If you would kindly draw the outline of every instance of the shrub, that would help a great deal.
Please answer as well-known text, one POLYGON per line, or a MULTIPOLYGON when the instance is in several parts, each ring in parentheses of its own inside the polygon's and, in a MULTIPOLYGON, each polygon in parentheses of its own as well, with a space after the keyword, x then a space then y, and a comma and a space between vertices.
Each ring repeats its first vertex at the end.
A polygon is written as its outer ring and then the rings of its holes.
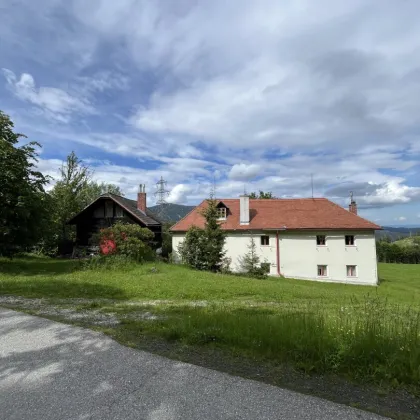
POLYGON ((135 224, 127 224, 119 222, 112 226, 101 230, 99 234, 99 243, 102 256, 103 255, 120 255, 137 262, 142 262, 153 259, 154 255, 153 251, 149 244, 154 237, 153 233, 149 229, 141 227, 135 224))

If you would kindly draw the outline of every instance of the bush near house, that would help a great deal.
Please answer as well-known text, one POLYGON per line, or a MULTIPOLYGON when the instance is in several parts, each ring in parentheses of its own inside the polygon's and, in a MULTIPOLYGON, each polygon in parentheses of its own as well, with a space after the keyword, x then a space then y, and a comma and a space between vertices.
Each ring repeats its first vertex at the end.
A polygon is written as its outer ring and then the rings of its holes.
POLYGON ((98 235, 93 239, 99 246, 101 256, 108 257, 117 256, 121 256, 132 262, 142 262, 153 259, 154 255, 153 251, 149 244, 152 239, 153 241, 154 234, 149 229, 141 227, 135 224, 130 224, 119 222, 108 228, 101 229, 98 235))

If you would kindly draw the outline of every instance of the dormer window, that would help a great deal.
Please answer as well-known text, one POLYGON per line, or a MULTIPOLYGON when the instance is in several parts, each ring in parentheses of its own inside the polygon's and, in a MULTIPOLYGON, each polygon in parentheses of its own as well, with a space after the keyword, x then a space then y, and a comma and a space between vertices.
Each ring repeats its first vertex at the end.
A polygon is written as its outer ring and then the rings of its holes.
POLYGON ((217 209, 218 213, 218 219, 221 220, 225 220, 227 216, 227 208, 225 207, 220 207, 217 209))

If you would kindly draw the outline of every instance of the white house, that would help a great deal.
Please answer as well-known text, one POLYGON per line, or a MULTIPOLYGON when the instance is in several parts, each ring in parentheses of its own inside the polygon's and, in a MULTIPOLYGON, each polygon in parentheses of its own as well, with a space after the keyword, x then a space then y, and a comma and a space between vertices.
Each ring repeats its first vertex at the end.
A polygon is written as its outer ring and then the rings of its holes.
MULTIPOLYGON (((248 251, 249 244, 254 239, 261 262, 268 263, 271 275, 290 278, 369 285, 377 285, 378 279, 376 253, 375 231, 382 228, 358 216, 356 203, 352 200, 348 211, 334 203, 324 198, 294 199, 252 199, 245 195, 237 199, 218 199, 221 226, 226 232, 226 256, 231 259, 231 270, 241 271, 240 260, 248 251)), ((206 200, 171 228, 173 249, 175 254, 187 231, 191 226, 204 227, 204 220, 200 210, 208 205, 206 200)))

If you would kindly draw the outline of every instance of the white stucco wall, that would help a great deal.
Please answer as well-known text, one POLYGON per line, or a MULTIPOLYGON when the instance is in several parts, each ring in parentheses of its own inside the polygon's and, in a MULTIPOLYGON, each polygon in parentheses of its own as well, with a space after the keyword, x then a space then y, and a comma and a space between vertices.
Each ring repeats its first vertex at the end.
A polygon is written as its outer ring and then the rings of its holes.
MULTIPOLYGON (((355 284, 377 285, 377 277, 376 246, 374 232, 337 232, 296 232, 279 231, 279 249, 280 271, 283 276, 290 278, 324 281, 331 281, 355 284), (328 277, 317 277, 317 265, 328 265, 328 277), (357 265, 357 277, 347 277, 346 265, 357 265), (326 246, 316 246, 316 235, 326 235, 326 246), (349 246, 345 245, 345 235, 355 235, 355 246, 349 246)), ((270 262, 270 275, 278 275, 277 264, 276 233, 272 231, 262 232, 239 232, 228 232, 225 247, 227 252, 226 256, 232 259, 231 267, 232 271, 240 271, 240 258, 246 254, 252 237, 254 238, 258 254, 261 262, 270 262), (260 235, 267 235, 271 238, 268 246, 261 246, 260 235)), ((185 234, 173 234, 172 243, 175 256, 179 244, 184 240, 185 234)))
POLYGON ((337 281, 347 283, 377 285, 377 273, 376 244, 374 232, 340 232, 318 232, 314 233, 296 232, 280 232, 280 271, 285 277, 326 281, 337 281), (317 265, 328 265, 328 277, 317 277, 317 265), (357 265, 357 277, 347 277, 346 265, 357 265), (316 235, 326 235, 326 246, 316 246, 316 235), (345 245, 345 235, 355 235, 355 246, 349 246, 345 245))

